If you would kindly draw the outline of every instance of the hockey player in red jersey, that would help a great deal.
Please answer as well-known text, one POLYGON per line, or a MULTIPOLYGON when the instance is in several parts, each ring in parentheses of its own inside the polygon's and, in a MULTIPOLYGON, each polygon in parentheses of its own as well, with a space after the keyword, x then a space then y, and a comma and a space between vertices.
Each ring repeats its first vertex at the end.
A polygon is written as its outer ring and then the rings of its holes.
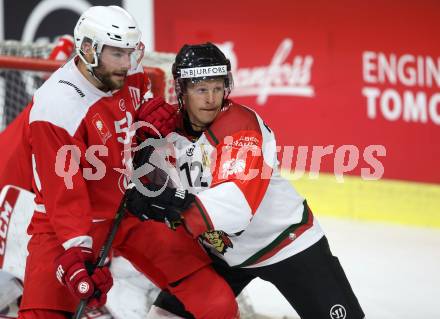
MULTIPOLYGON (((303 197, 299 195, 289 182, 280 176, 277 166, 276 139, 273 132, 257 113, 228 99, 233 85, 230 62, 214 44, 208 43, 199 45, 184 45, 177 55, 172 69, 181 113, 180 121, 175 134, 168 137, 174 146, 175 166, 180 175, 180 187, 176 188, 167 187, 156 197, 144 197, 145 189, 157 190, 160 185, 149 184, 129 190, 128 208, 142 220, 153 219, 175 225, 183 224, 185 229, 194 237, 202 241, 212 256, 216 269, 228 282, 236 295, 254 278, 259 277, 274 284, 303 319, 322 319, 335 318, 362 319, 364 314, 337 258, 332 255, 326 237, 303 197)), ((191 319, 191 314, 177 308, 178 302, 166 293, 162 293, 155 304, 191 319)))
MULTIPOLYGON (((89 8, 80 18, 74 30, 76 56, 53 74, 34 95, 29 115, 29 142, 33 175, 32 188, 36 196, 36 208, 28 229, 31 238, 28 247, 23 296, 18 317, 23 319, 50 318, 70 318, 81 299, 87 299, 89 306, 96 307, 105 303, 106 295, 112 284, 111 274, 106 266, 88 273, 87 264, 93 263, 107 233, 128 181, 126 175, 119 173, 129 165, 123 152, 132 144, 133 137, 129 128, 136 116, 136 111, 149 95, 147 79, 139 62, 142 57, 139 28, 133 18, 122 8, 115 6, 89 8)), ((237 307, 232 291, 209 265, 210 261, 197 243, 182 227, 172 232, 164 224, 151 221, 143 223, 133 216, 123 220, 112 246, 158 286, 175 294, 197 318, 235 318, 237 307)))

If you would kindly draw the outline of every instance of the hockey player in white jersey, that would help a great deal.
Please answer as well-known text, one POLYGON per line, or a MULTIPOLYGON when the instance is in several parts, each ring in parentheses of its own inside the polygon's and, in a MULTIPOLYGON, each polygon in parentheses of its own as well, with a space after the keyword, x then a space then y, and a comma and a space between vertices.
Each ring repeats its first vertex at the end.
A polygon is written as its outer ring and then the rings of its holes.
MULTIPOLYGON (((227 280, 236 295, 254 278, 259 277, 274 284, 302 318, 307 319, 335 318, 354 319, 364 318, 364 314, 337 258, 332 255, 326 237, 305 200, 278 171, 275 134, 256 112, 227 98, 233 86, 229 59, 212 43, 183 46, 177 55, 172 68, 180 110, 176 134, 169 135, 168 139, 174 146, 175 165, 185 190, 165 187, 157 197, 145 197, 145 187, 130 190, 128 208, 142 220, 151 219, 168 223, 172 228, 185 227, 189 233, 203 243, 212 257, 217 271, 227 280)), ((193 318, 172 296, 163 291, 155 304, 187 318, 193 318)), ((144 184, 147 189, 156 191, 163 185, 144 184)))

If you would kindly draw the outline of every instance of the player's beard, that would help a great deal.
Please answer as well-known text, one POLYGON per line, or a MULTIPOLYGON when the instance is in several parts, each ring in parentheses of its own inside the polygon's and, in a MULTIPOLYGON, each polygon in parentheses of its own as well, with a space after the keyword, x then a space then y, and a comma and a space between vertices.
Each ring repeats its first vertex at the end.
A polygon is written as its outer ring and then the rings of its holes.
POLYGON ((102 90, 107 91, 105 90, 113 91, 119 89, 124 85, 127 73, 127 70, 112 71, 110 72, 101 70, 101 67, 99 67, 94 70, 95 75, 101 82, 103 86, 102 90), (117 73, 119 75, 124 75, 124 77, 119 79, 114 79, 117 73))

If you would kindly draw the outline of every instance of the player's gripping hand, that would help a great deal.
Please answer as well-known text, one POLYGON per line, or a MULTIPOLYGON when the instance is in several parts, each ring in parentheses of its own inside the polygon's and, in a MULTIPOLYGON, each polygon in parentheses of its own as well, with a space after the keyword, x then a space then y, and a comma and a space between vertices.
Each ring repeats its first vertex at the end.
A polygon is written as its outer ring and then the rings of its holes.
POLYGON ((150 183, 145 185, 141 191, 135 188, 127 190, 126 199, 126 206, 129 212, 136 216, 142 221, 150 219, 166 223, 171 229, 175 229, 182 221, 181 213, 185 211, 194 201, 195 197, 186 190, 182 190, 166 187, 162 191, 160 186, 150 183))
MULTIPOLYGON (((175 130, 177 122, 177 106, 171 105, 165 102, 164 97, 157 97, 150 99, 141 105, 137 115, 137 120, 147 122, 152 126, 160 133, 161 137, 164 137, 175 130)), ((138 129, 138 136, 143 140, 149 137, 159 137, 156 131, 149 126, 143 126, 138 129)))
POLYGON ((93 262, 93 253, 90 248, 82 247, 73 247, 66 250, 55 260, 56 270, 56 276, 60 283, 66 286, 72 294, 80 299, 89 299, 87 306, 91 308, 95 308, 102 307, 106 302, 107 298, 107 294, 113 284, 113 280, 110 272, 107 266, 95 269, 89 274, 88 268, 90 269, 93 262))

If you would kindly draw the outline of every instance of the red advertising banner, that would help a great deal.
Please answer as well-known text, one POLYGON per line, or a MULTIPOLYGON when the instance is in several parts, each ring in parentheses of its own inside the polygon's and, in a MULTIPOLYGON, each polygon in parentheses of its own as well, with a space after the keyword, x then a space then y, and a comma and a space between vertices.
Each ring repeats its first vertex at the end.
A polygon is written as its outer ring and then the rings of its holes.
POLYGON ((440 31, 440 3, 433 1, 367 1, 310 1, 306 3, 294 1, 236 1, 226 0, 216 4, 200 0, 181 2, 162 0, 155 2, 156 50, 176 52, 183 44, 211 41, 219 45, 232 62, 234 81, 233 99, 256 110, 274 130, 280 146, 280 159, 284 167, 361 176, 366 179, 382 178, 440 183, 440 43, 436 40, 440 31))

